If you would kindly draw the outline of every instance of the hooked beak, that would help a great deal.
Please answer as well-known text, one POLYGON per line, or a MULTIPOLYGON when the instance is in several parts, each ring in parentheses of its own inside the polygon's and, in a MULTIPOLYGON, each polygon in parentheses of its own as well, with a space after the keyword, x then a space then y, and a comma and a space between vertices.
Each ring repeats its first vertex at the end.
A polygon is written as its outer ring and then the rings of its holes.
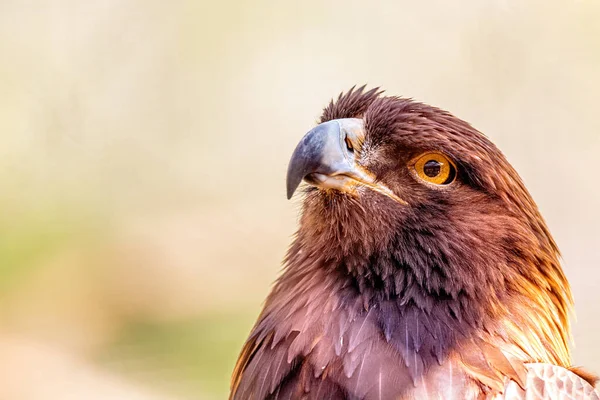
POLYGON ((297 146, 290 160, 287 173, 287 199, 291 198, 303 179, 310 184, 323 189, 332 189, 356 195, 357 188, 363 186, 385 195, 402 204, 406 205, 407 203, 394 194, 389 188, 380 183, 376 182, 375 177, 372 173, 358 164, 356 158, 357 150, 348 147, 347 142, 356 143, 364 139, 364 123, 362 119, 351 118, 332 120, 318 125, 307 133, 297 146))

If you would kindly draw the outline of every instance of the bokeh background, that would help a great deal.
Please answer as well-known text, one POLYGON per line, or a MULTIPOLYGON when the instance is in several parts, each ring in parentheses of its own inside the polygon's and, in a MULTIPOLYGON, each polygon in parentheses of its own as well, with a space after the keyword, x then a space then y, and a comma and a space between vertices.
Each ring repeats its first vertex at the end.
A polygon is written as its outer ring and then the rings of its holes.
POLYGON ((363 83, 440 106, 473 123, 499 145, 524 178, 559 243, 576 300, 575 361, 599 373, 600 245, 600 1, 381 1, 266 1, 4 0, 0 2, 0 399, 225 399, 230 373, 238 352, 277 273, 297 220, 298 203, 285 201, 284 180, 288 158, 300 137, 312 127, 324 105, 341 91, 363 83))

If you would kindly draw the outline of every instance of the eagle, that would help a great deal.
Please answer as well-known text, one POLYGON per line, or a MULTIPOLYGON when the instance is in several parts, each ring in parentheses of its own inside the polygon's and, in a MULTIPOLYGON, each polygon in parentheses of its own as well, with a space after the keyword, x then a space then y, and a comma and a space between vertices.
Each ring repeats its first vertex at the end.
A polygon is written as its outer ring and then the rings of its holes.
POLYGON ((572 299, 569 284, 561 267, 559 249, 523 181, 498 148, 489 139, 466 122, 441 109, 405 98, 385 95, 380 89, 366 90, 364 86, 341 94, 325 107, 318 124, 302 138, 291 157, 287 173, 287 195, 290 199, 304 180, 300 225, 286 256, 283 269, 243 347, 232 376, 230 400, 451 399, 599 399, 594 375, 572 365, 569 348, 572 299))

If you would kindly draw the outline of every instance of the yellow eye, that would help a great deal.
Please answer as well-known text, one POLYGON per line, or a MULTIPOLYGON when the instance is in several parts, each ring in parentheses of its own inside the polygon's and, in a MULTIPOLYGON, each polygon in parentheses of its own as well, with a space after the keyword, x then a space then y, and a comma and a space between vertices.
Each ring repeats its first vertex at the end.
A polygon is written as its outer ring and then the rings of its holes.
POLYGON ((438 185, 446 185, 452 183, 456 177, 456 166, 449 158, 442 154, 437 152, 429 152, 417 157, 413 163, 413 167, 417 176, 426 182, 438 185))

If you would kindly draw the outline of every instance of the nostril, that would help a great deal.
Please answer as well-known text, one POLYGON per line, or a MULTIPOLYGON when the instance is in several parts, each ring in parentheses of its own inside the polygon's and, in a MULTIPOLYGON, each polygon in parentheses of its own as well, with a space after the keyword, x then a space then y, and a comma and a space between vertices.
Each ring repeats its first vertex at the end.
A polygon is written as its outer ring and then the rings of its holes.
POLYGON ((352 143, 348 136, 346 136, 345 141, 347 149, 350 153, 354 153, 354 148, 352 143))

